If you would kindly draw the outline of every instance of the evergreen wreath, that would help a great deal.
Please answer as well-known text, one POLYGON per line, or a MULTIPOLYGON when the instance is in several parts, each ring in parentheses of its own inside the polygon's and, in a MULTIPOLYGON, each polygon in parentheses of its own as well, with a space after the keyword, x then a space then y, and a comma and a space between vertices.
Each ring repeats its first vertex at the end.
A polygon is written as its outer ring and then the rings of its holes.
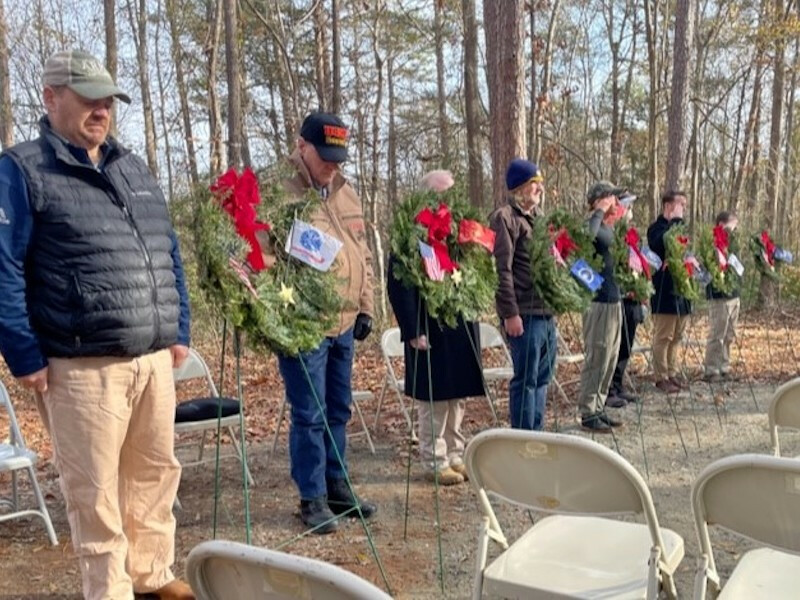
POLYGON ((621 220, 614 228, 614 242, 611 250, 614 263, 614 276, 622 296, 643 303, 647 303, 654 292, 652 281, 651 267, 640 251, 641 247, 641 239, 637 230, 621 220))
POLYGON ((728 258, 731 254, 735 255, 738 248, 735 233, 728 230, 722 225, 704 226, 701 230, 697 243, 697 251, 699 259, 711 276, 711 287, 717 292, 727 295, 732 294, 740 284, 741 278, 728 263, 728 258))
POLYGON ((600 259, 595 251, 592 237, 585 225, 579 218, 562 209, 556 209, 548 215, 534 218, 530 247, 531 271, 532 282, 537 293, 549 310, 558 315, 570 312, 582 312, 588 308, 594 294, 571 274, 570 268, 575 261, 582 258, 596 271, 600 271, 600 259))
POLYGON ((694 259, 687 259, 686 255, 690 250, 690 240, 686 225, 682 224, 670 227, 664 235, 665 251, 665 263, 673 281, 675 294, 689 300, 695 300, 699 299, 700 285, 694 277, 695 268, 694 259))
POLYGON ((452 328, 456 327, 459 315, 468 321, 474 321, 493 308, 498 279, 492 254, 493 234, 481 221, 478 211, 464 201, 464 190, 457 185, 443 192, 417 191, 409 195, 395 210, 389 237, 391 251, 397 262, 393 275, 405 286, 418 289, 429 315, 452 328), (431 242, 443 274, 442 280, 431 279, 426 273, 420 253, 419 242, 431 242), (489 234, 491 242, 480 236, 489 234))
POLYGON ((775 259, 774 255, 777 246, 771 238, 768 231, 766 229, 761 232, 753 235, 750 240, 750 247, 757 270, 764 276, 776 281, 781 279, 780 267, 782 262, 775 259))
POLYGON ((198 263, 200 287, 213 311, 246 334, 247 342, 254 348, 293 356, 317 348, 337 320, 343 303, 336 290, 336 276, 331 272, 321 272, 289 256, 285 249, 285 244, 295 218, 308 221, 319 200, 316 194, 310 193, 300 200, 286 192, 281 184, 288 172, 278 174, 267 187, 263 203, 256 174, 246 168, 240 177, 232 168, 210 187, 197 190, 194 195, 195 214, 193 231, 198 263), (262 249, 260 240, 269 247, 262 249))

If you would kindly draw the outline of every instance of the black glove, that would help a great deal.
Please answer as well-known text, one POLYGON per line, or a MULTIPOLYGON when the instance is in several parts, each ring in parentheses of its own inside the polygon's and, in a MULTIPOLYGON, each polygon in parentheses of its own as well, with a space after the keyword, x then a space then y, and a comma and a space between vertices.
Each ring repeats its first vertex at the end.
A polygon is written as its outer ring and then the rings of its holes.
POLYGON ((372 330, 372 319, 367 313, 359 313, 356 318, 355 324, 353 330, 353 335, 355 340, 362 341, 369 335, 372 330))

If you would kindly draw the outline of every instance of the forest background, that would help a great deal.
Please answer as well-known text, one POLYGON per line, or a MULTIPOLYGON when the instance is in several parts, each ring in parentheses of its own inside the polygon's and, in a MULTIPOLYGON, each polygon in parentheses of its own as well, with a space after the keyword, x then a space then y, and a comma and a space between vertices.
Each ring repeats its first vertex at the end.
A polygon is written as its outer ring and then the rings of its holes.
MULTIPOLYGON (((338 112, 351 129, 351 159, 344 169, 363 200, 372 245, 382 274, 388 226, 393 208, 430 168, 450 168, 463 183, 471 202, 486 213, 502 199, 504 167, 513 156, 527 156, 544 168, 547 186, 546 207, 562 206, 581 213, 586 189, 596 179, 609 179, 639 194, 635 217, 642 228, 657 215, 662 191, 682 187, 690 197, 690 225, 709 223, 720 209, 735 209, 748 230, 767 227, 781 244, 793 248, 800 223, 795 217, 800 186, 796 100, 800 59, 800 2, 791 0, 401 0, 0 0, 0 141, 4 146, 36 136, 41 107, 41 72, 45 57, 62 48, 81 47, 101 58, 134 102, 116 106, 119 138, 146 158, 172 203, 178 229, 184 231, 191 212, 189 191, 207 183, 230 166, 264 168, 292 151, 303 115, 317 108, 338 112)), ((183 252, 192 260, 192 236, 182 235, 183 252)), ((377 285, 383 317, 387 305, 377 285)))

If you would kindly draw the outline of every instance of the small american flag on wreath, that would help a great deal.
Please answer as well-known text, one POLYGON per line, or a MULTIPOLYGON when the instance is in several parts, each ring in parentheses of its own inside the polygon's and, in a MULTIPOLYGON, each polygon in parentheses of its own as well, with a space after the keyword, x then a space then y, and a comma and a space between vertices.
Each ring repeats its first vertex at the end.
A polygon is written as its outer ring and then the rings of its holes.
POLYGON ((427 276, 434 281, 442 281, 444 278, 444 272, 434 251, 431 246, 421 241, 418 241, 420 253, 427 276))

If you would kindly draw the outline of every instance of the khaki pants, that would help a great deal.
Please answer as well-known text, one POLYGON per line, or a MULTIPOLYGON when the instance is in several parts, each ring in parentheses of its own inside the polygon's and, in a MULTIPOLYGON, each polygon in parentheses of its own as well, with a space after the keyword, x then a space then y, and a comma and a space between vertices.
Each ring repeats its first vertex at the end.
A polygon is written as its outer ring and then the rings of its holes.
POLYGON ((735 337, 735 331, 739 316, 740 308, 740 298, 731 299, 715 299, 709 300, 709 333, 705 355, 705 370, 708 375, 715 375, 730 372, 730 347, 735 337))
POLYGON ((582 371, 579 398, 579 407, 582 418, 603 411, 605 402, 618 357, 621 334, 622 310, 620 302, 612 303, 592 302, 589 309, 583 314, 583 332, 585 359, 582 371))
POLYGON ((465 399, 444 401, 416 401, 419 427, 418 432, 420 455, 426 468, 441 470, 451 466, 462 464, 465 442, 465 438, 460 430, 465 410, 465 399))
POLYGON ((170 567, 174 561, 175 520, 171 511, 180 479, 180 465, 173 454, 175 401, 171 354, 167 349, 134 359, 108 358, 49 359, 48 391, 37 395, 37 405, 52 439, 54 458, 66 504, 73 544, 79 560, 85 598, 89 600, 112 599, 131 599, 134 592, 150 592, 174 580, 170 567))
POLYGON ((656 379, 660 381, 677 375, 677 352, 689 320, 689 315, 680 316, 672 314, 653 314, 654 332, 652 346, 653 363, 656 379))

